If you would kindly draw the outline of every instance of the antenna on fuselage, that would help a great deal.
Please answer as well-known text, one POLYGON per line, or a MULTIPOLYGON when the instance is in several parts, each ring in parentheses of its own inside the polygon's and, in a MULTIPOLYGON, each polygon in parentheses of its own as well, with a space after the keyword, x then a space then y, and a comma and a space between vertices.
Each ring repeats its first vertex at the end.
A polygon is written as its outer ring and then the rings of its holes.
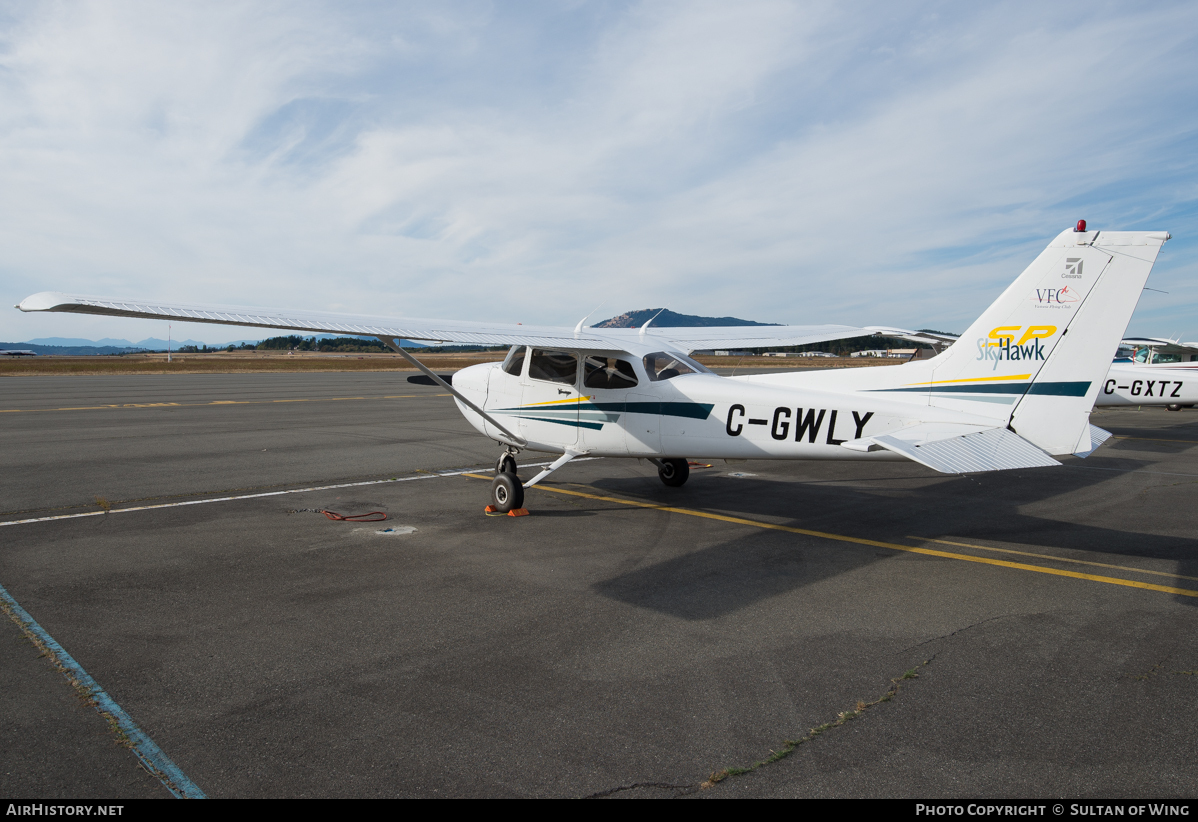
POLYGON ((574 336, 578 337, 585 326, 584 325, 587 319, 602 308, 606 304, 607 300, 605 300, 580 320, 574 329, 574 336))
POLYGON ((653 320, 654 320, 662 313, 667 309, 663 307, 640 328, 639 335, 642 339, 645 335, 645 332, 653 320))

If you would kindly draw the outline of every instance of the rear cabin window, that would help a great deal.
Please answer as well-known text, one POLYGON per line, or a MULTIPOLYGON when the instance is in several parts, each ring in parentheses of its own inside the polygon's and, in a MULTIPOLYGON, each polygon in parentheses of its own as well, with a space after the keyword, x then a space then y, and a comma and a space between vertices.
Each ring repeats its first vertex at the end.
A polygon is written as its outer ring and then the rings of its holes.
POLYGON ((639 383, 634 369, 631 363, 621 359, 596 356, 587 356, 584 360, 584 387, 596 389, 624 389, 634 387, 639 383))
POLYGON ((573 353, 557 351, 533 349, 529 366, 529 377, 533 379, 572 385, 576 383, 578 363, 577 358, 573 353))
POLYGON ((643 363, 650 380, 655 381, 667 380, 682 375, 696 373, 713 373, 697 362, 682 354, 669 352, 655 352, 644 357, 643 363))
POLYGON ((503 371, 511 375, 519 377, 522 373, 526 352, 526 346, 513 346, 510 350, 503 365, 503 371))

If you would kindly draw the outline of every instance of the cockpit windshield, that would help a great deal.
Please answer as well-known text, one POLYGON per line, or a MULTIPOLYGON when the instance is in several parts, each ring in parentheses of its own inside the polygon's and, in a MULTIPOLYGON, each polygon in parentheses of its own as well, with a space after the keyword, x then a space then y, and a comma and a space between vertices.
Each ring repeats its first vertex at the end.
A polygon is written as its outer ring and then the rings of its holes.
POLYGON ((514 376, 519 377, 522 373, 526 350, 525 346, 512 346, 508 353, 502 366, 503 371, 514 376))
POLYGON ((660 381, 684 375, 697 373, 708 374, 712 372, 694 360, 682 354, 675 352, 655 352, 644 357, 643 361, 646 372, 651 381, 660 381))

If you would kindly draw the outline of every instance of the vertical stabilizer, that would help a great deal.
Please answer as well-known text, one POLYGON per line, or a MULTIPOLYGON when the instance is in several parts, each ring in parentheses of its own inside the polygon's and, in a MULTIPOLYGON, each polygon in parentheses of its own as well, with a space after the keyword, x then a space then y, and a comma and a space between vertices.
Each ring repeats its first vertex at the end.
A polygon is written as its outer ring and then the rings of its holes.
POLYGON ((1066 232, 1053 243, 1061 247, 1048 276, 1028 299, 1041 316, 1060 317, 1059 322, 1043 321, 1060 328, 1046 358, 1033 376, 1031 385, 1016 403, 1009 425, 1016 433, 1052 454, 1087 453, 1092 450, 1089 414, 1161 247, 1170 236, 1165 232, 1103 232, 1066 232), (1062 283, 1078 283, 1076 301, 1060 301, 1051 291, 1062 283), (1094 277, 1088 267, 1092 262, 1103 267, 1094 277))
POLYGON ((1161 246, 1170 236, 1165 232, 1107 232, 1067 230, 1057 237, 947 351, 930 360, 893 369, 894 377, 903 379, 902 385, 883 390, 925 394, 930 406, 993 418, 1052 455, 1091 451, 1088 415, 1161 246))

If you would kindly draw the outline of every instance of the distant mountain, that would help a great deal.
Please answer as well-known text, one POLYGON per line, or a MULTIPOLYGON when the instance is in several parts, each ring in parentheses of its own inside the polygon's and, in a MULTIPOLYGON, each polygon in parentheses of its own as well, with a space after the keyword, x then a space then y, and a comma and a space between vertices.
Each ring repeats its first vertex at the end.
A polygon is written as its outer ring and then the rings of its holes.
MULTIPOLYGON (((166 350, 168 343, 167 339, 149 338, 134 343, 124 339, 115 339, 107 338, 96 341, 76 338, 38 338, 26 342, 31 345, 66 347, 84 347, 115 348, 129 350, 137 349, 158 350, 166 350)), ((185 345, 204 346, 203 342, 189 339, 185 340, 175 340, 169 341, 172 349, 185 345)), ((231 344, 238 345, 245 343, 256 343, 260 340, 238 340, 208 346, 212 348, 224 348, 231 344)))
POLYGON ((709 317, 680 314, 668 310, 658 309, 645 309, 625 313, 596 324, 592 327, 601 328, 639 328, 647 321, 657 315, 649 327, 707 327, 730 326, 758 326, 779 325, 774 323, 764 323, 731 317, 709 317))
POLYGON ((40 338, 28 340, 28 344, 62 347, 105 347, 134 348, 134 344, 127 340, 107 339, 96 341, 79 338, 68 338, 54 337, 52 338, 40 338))
MULTIPOLYGON (((78 338, 56 338, 39 338, 22 342, 0 342, 0 350, 19 349, 31 350, 40 355, 79 356, 99 356, 138 352, 162 352, 167 350, 168 340, 149 338, 136 342, 108 338, 97 341, 78 338)), ((263 340, 237 340, 218 344, 207 344, 208 351, 223 350, 231 345, 238 346, 247 343, 255 346, 263 340)), ((199 340, 170 340, 170 351, 177 351, 184 346, 203 348, 206 344, 199 340)), ((404 340, 403 345, 408 348, 427 348, 427 343, 404 340)), ((337 335, 321 334, 316 336, 318 340, 343 339, 349 335, 337 335)), ((356 339, 375 341, 375 337, 357 335, 356 339)), ((459 347, 449 346, 443 350, 458 350, 459 347)), ((473 350, 474 346, 467 346, 461 350, 473 350)))
POLYGON ((145 349, 138 349, 127 346, 107 346, 85 345, 78 346, 44 345, 31 342, 0 342, 0 350, 19 349, 31 350, 40 355, 81 356, 115 355, 145 349))

